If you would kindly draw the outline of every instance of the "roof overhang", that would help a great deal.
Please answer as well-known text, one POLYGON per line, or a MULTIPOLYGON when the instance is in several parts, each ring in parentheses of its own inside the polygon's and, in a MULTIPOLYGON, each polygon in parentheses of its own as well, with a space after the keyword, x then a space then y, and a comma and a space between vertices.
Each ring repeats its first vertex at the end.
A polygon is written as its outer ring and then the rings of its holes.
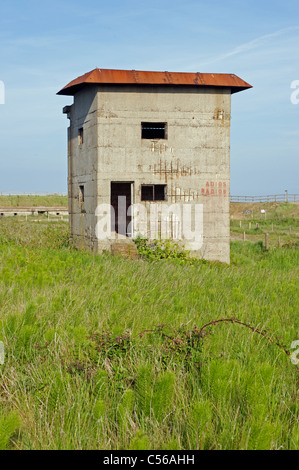
POLYGON ((137 85, 144 86, 148 85, 155 86, 173 86, 212 87, 229 88, 232 94, 247 89, 252 88, 252 86, 237 76, 233 74, 192 73, 172 72, 143 71, 129 70, 99 69, 97 68, 72 81, 59 91, 57 95, 74 95, 82 88, 89 85, 137 85))

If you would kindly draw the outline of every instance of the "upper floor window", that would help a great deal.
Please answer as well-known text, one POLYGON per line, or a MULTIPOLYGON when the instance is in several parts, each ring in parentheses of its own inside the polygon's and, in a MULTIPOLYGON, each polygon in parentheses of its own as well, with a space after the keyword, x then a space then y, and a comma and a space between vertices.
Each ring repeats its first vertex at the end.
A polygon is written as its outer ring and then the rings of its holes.
POLYGON ((142 139, 167 139, 167 123, 163 122, 142 122, 141 125, 141 133, 142 139))
POLYGON ((78 143, 79 145, 83 144, 83 127, 82 127, 78 129, 78 143))

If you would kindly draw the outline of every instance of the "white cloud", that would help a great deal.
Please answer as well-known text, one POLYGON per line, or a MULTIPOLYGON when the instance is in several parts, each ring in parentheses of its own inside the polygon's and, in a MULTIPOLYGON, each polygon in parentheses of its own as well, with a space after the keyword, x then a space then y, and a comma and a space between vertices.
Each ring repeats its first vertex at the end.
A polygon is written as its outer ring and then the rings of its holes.
MULTIPOLYGON (((204 63, 201 63, 201 66, 211 64, 216 62, 221 61, 238 54, 242 54, 246 53, 251 50, 260 48, 264 45, 265 48, 271 39, 277 38, 289 32, 295 31, 299 31, 299 26, 294 26, 292 27, 284 28, 269 34, 263 35, 256 38, 248 42, 235 47, 234 49, 226 53, 220 55, 204 63)), ((259 52, 262 53, 262 49, 259 49, 259 52)))

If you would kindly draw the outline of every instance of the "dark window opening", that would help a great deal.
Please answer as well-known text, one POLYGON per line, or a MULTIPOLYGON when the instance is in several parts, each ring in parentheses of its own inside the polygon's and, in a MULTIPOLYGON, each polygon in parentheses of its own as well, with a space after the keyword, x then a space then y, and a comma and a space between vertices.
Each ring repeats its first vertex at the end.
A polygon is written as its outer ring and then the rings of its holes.
POLYGON ((165 122, 143 122, 141 123, 142 135, 142 139, 166 139, 167 135, 166 131, 167 125, 165 122))
POLYGON ((82 203, 84 202, 84 185, 80 185, 79 188, 79 202, 82 203))
POLYGON ((166 185, 154 185, 154 200, 157 201, 161 201, 166 200, 166 185))
POLYGON ((142 185, 141 188, 141 200, 144 201, 162 201, 166 200, 166 185, 142 185))
POLYGON ((144 201, 153 201, 154 199, 153 185, 144 185, 142 186, 141 187, 141 200, 144 201))
POLYGON ((78 129, 78 143, 79 145, 83 144, 83 127, 82 127, 78 129))

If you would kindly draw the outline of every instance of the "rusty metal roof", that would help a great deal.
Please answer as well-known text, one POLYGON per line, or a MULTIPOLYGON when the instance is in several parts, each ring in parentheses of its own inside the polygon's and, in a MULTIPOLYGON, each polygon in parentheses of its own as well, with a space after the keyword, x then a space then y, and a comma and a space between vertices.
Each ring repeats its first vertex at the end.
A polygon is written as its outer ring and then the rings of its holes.
POLYGON ((128 85, 134 84, 143 85, 164 85, 183 86, 181 85, 194 86, 223 87, 230 88, 232 93, 238 92, 253 87, 234 74, 193 73, 146 71, 127 70, 101 69, 96 68, 72 81, 59 91, 57 95, 74 95, 81 87, 91 84, 104 84, 115 85, 119 84, 128 85))

